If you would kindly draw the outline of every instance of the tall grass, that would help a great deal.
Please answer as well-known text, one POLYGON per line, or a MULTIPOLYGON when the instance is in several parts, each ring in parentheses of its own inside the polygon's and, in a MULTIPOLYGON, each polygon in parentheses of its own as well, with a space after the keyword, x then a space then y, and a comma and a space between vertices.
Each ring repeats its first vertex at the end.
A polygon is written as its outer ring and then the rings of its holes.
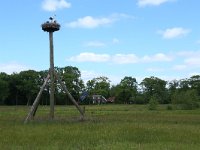
POLYGON ((21 106, 17 107, 0 107, 0 149, 32 149, 61 150, 59 149, 96 150, 109 149, 107 150, 138 149, 143 150, 147 149, 158 150, 162 149, 179 150, 186 150, 190 149, 194 150, 198 150, 200 146, 200 109, 188 111, 180 110, 171 110, 173 111, 166 110, 166 106, 159 106, 156 111, 149 111, 147 106, 137 105, 94 105, 92 106, 86 106, 86 116, 85 121, 79 121, 79 114, 73 106, 56 106, 55 113, 55 121, 49 121, 48 119, 49 107, 40 106, 36 115, 35 120, 30 122, 27 124, 23 124, 23 121, 26 116, 29 109, 21 106))

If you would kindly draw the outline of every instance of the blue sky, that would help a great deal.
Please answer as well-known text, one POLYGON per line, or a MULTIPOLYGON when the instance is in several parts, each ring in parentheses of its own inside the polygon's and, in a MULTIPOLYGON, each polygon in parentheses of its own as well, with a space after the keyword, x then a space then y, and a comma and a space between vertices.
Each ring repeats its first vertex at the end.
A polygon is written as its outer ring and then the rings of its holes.
POLYGON ((40 25, 56 13, 56 19, 61 25, 61 30, 54 33, 54 42, 55 66, 63 67, 66 66, 74 66, 78 67, 82 74, 82 79, 86 81, 99 76, 106 76, 111 80, 113 84, 119 83, 121 79, 127 76, 135 77, 139 82, 146 77, 155 76, 165 80, 181 79, 189 77, 196 74, 200 74, 200 15, 199 11, 200 1, 196 0, 128 0, 123 1, 119 0, 21 0, 15 1, 7 0, 1 2, 0 9, 1 24, 0 33, 0 72, 12 73, 30 69, 39 70, 45 70, 49 68, 49 48, 48 33, 43 32, 40 25))

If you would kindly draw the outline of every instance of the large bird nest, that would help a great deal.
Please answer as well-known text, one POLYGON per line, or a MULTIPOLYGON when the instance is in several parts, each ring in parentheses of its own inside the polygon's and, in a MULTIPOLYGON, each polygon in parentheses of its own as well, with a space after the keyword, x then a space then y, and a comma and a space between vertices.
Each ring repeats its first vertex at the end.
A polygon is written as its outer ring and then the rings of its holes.
POLYGON ((55 21, 51 22, 47 21, 47 22, 41 25, 42 26, 42 30, 47 32, 51 32, 58 31, 60 28, 60 24, 59 24, 55 21))

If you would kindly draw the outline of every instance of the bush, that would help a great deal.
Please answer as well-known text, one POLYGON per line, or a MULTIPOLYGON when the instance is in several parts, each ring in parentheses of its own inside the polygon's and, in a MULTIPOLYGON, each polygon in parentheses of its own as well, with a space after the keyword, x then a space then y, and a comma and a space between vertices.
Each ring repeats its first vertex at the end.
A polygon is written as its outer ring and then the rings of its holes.
POLYGON ((139 95, 139 94, 135 97, 131 97, 131 101, 135 104, 145 104, 146 103, 145 98, 143 95, 139 95))
POLYGON ((175 105, 177 109, 189 110, 199 108, 199 102, 198 104, 199 98, 196 90, 189 90, 187 91, 175 92, 172 97, 172 104, 174 104, 175 105))
POLYGON ((153 96, 153 98, 152 96, 149 102, 149 108, 148 106, 149 110, 157 110, 158 102, 157 98, 153 96))
POLYGON ((173 110, 173 108, 171 104, 167 105, 167 110, 173 110))

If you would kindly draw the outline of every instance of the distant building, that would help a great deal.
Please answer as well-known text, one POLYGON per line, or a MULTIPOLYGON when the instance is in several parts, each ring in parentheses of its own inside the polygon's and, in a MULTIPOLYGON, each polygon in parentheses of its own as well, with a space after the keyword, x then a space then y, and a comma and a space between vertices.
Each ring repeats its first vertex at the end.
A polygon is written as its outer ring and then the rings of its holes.
POLYGON ((104 96, 100 95, 93 95, 92 98, 93 104, 103 104, 107 103, 107 101, 104 96))
POLYGON ((107 103, 114 103, 115 99, 115 97, 110 97, 107 99, 107 103))

